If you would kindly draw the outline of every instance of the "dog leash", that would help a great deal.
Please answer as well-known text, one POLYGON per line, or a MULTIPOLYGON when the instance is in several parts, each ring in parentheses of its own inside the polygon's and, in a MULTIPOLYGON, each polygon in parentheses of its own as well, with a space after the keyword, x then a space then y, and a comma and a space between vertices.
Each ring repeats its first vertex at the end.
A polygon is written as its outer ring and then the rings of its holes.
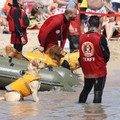
MULTIPOLYGON (((68 62, 70 66, 70 70, 71 70, 70 57, 70 43, 68 39, 66 41, 68 40, 68 46, 66 51, 68 55, 68 62)), ((63 36, 62 31, 63 31, 62 26, 61 24, 61 39, 60 41, 59 39, 58 42, 58 46, 61 46, 61 40, 62 40, 63 40, 63 36)))
POLYGON ((58 46, 62 47, 61 46, 61 42, 63 39, 63 34, 62 33, 63 29, 62 31, 62 26, 61 24, 60 33, 60 39, 58 39, 58 46))
POLYGON ((33 49, 32 52, 33 52, 38 49, 37 47, 33 49))
POLYGON ((70 43, 68 39, 66 41, 66 47, 65 47, 68 57, 68 62, 70 66, 70 70, 71 70, 71 66, 70 61, 71 57, 70 59, 70 43))
MULTIPOLYGON (((44 54, 46 53, 42 52, 42 60, 40 61, 44 62, 45 56, 44 54)), ((38 49, 37 47, 33 49, 32 52, 33 52, 38 49)))
POLYGON ((42 60, 40 60, 44 63, 45 58, 45 54, 46 53, 42 52, 42 60))
MULTIPOLYGON (((70 43, 68 39, 66 39, 65 45, 67 41, 68 42, 68 46, 66 50, 66 51, 68 55, 68 62, 70 66, 70 70, 71 70, 70 57, 70 43)), ((61 27, 61 39, 63 40, 62 28, 62 24, 61 27)))

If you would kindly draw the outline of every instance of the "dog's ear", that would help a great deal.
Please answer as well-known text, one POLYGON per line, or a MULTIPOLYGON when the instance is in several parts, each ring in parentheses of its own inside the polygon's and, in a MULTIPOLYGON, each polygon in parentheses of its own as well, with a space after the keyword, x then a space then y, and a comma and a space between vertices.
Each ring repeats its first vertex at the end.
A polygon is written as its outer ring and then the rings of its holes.
POLYGON ((38 67, 39 65, 37 59, 32 59, 30 62, 32 65, 38 67))
POLYGON ((61 54, 62 48, 57 45, 54 45, 48 49, 47 50, 45 53, 49 55, 49 56, 54 58, 56 52, 58 55, 61 54))
POLYGON ((45 68, 46 64, 44 62, 40 61, 39 62, 39 67, 37 68, 41 69, 45 68))
POLYGON ((55 52, 55 55, 61 58, 65 56, 67 53, 61 49, 61 51, 59 52, 55 52))
POLYGON ((53 53, 59 58, 65 57, 62 55, 57 53, 53 53))

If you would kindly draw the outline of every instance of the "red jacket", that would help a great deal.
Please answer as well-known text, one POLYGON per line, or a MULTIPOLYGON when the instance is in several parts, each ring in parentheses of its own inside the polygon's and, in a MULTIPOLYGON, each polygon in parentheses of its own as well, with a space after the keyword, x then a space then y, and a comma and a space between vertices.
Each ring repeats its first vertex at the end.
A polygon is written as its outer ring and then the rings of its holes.
POLYGON ((80 54, 80 61, 82 70, 84 74, 85 78, 97 78, 101 77, 106 76, 107 73, 105 60, 104 57, 101 46, 100 45, 100 39, 102 35, 98 33, 94 32, 92 33, 87 33, 80 36, 80 46, 79 50, 80 54))
POLYGON ((51 16, 51 17, 47 19, 41 27, 39 32, 38 39, 40 43, 41 46, 44 47, 45 51, 50 47, 56 44, 57 46, 58 44, 58 40, 59 38, 62 42, 62 46, 64 46, 65 41, 69 34, 69 26, 70 22, 68 21, 65 22, 65 16, 62 14, 58 14, 54 16, 51 16))
MULTIPOLYGON (((29 21, 27 16, 24 10, 20 9, 19 8, 21 14, 19 18, 18 18, 20 25, 21 28, 23 29, 28 27, 29 25, 29 21)), ((14 15, 13 15, 15 10, 19 9, 18 8, 14 7, 11 7, 11 8, 8 15, 8 19, 10 31, 13 32, 15 31, 15 26, 14 19, 14 15)))
POLYGON ((27 37, 26 28, 27 28, 29 24, 29 20, 24 10, 20 9, 22 8, 12 6, 10 9, 9 13, 8 14, 8 18, 9 28, 11 32, 11 44, 21 44, 21 37, 24 37, 27 43, 28 40, 27 37))

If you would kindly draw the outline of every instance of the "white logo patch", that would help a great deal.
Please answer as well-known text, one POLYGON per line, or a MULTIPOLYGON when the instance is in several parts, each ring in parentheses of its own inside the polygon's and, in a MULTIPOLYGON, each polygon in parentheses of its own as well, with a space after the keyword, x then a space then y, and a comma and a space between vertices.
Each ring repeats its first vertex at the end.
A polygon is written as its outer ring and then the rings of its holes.
POLYGON ((60 30, 56 30, 56 34, 59 34, 60 32, 60 30))

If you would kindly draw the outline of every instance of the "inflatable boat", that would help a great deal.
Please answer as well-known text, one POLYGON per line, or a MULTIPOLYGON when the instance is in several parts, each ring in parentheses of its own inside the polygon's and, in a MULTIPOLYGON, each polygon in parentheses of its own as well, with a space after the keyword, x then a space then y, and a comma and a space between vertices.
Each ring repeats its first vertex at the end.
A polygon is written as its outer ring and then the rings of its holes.
MULTIPOLYGON (((65 68, 61 67, 57 67, 47 66, 46 68, 42 69, 39 70, 39 74, 41 78, 42 79, 40 79, 42 83, 41 86, 40 91, 48 91, 54 89, 59 89, 65 91, 74 91, 73 86, 80 85, 79 81, 71 72, 71 71, 65 68)), ((4 89, 6 85, 10 84, 11 83, 21 77, 25 71, 27 67, 28 63, 28 61, 20 60, 13 58, 12 60, 8 58, 6 58, 2 56, 0 56, 0 88, 4 89)))

